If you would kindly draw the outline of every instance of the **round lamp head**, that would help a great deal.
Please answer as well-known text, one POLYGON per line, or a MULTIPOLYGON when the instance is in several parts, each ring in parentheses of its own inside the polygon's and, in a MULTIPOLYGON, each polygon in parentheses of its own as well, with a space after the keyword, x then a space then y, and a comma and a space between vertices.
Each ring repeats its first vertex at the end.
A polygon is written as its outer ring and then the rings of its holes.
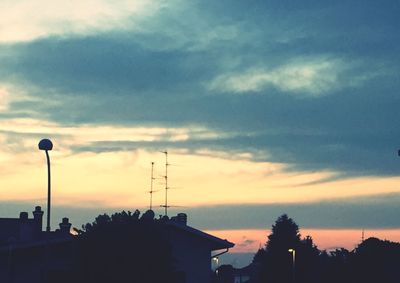
POLYGON ((52 150, 53 146, 52 142, 48 139, 43 139, 39 142, 38 146, 40 150, 52 150))

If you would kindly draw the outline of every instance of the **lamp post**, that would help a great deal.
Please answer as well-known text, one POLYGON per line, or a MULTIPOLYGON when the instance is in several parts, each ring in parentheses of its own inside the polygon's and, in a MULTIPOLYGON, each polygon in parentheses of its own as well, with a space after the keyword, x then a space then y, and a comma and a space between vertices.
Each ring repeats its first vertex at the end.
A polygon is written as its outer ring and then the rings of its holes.
POLYGON ((46 155, 47 160, 48 176, 48 190, 47 209, 47 221, 46 232, 50 232, 50 218, 51 198, 51 184, 50 165, 50 158, 48 152, 48 151, 52 150, 53 146, 52 142, 48 139, 43 139, 38 143, 39 150, 44 150, 46 155))
POLYGON ((212 258, 215 263, 217 266, 218 267, 219 262, 219 258, 218 257, 214 257, 212 258))
POLYGON ((288 249, 288 252, 292 254, 292 282, 295 283, 295 262, 296 258, 295 253, 296 255, 296 250, 291 248, 292 249, 288 249))

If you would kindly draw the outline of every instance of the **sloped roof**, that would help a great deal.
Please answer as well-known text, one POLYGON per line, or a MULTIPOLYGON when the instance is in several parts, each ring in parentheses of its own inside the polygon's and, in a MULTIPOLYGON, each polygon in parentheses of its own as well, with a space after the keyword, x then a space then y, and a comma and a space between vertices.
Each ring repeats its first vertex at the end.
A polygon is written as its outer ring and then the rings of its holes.
POLYGON ((199 230, 189 226, 177 222, 171 221, 169 221, 167 225, 172 228, 183 232, 194 237, 197 237, 202 239, 210 243, 211 249, 211 250, 215 250, 231 248, 235 245, 234 243, 227 241, 229 240, 219 238, 199 230))

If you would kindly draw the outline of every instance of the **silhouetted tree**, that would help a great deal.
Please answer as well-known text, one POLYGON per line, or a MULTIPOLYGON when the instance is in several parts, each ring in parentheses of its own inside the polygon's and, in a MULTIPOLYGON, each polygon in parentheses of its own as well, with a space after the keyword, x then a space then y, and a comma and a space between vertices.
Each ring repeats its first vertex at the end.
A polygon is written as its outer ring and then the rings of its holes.
POLYGON ((293 271, 293 266, 292 257, 288 250, 293 249, 297 250, 301 243, 298 225, 290 218, 285 214, 278 218, 272 228, 271 234, 268 237, 265 249, 265 254, 263 262, 260 266, 260 282, 277 282, 288 283, 292 281, 293 271))
POLYGON ((352 253, 346 249, 342 248, 338 248, 333 251, 330 251, 329 254, 325 251, 321 252, 319 258, 319 265, 318 263, 320 274, 321 282, 330 283, 335 283, 340 282, 342 283, 349 282, 349 259, 352 253))
POLYGON ((321 282, 322 275, 320 257, 321 252, 314 243, 312 237, 308 236, 302 239, 300 234, 298 225, 290 218, 285 214, 278 218, 273 226, 264 249, 260 249, 254 256, 252 264, 259 271, 252 280, 260 282, 277 283, 287 283, 295 281, 297 283, 308 282, 306 283, 321 282), (294 249, 296 253, 295 260, 295 267, 293 264, 293 255, 289 253, 289 249, 294 249))
POLYGON ((266 256, 266 252, 264 248, 260 248, 254 256, 251 264, 255 273, 252 276, 252 282, 259 282, 262 277, 262 275, 263 277, 265 272, 266 256))
POLYGON ((308 236, 302 239, 299 232, 299 228, 295 222, 285 214, 277 219, 274 225, 266 243, 265 248, 260 248, 255 255, 251 264, 256 271, 250 282, 269 283, 286 283, 293 282, 292 255, 287 251, 291 248, 296 250, 295 283, 315 283, 319 282, 330 283, 382 283, 394 283, 400 282, 400 243, 380 240, 376 238, 370 238, 364 241, 353 251, 349 251, 343 248, 339 248, 330 252, 320 251, 314 243, 312 237, 308 236))
POLYGON ((253 258, 252 263, 256 264, 260 264, 265 260, 266 252, 264 248, 260 248, 256 253, 253 258))
POLYGON ((376 238, 369 238, 359 245, 351 256, 349 262, 350 269, 351 269, 350 282, 380 282, 391 283, 400 282, 400 244, 388 241, 380 240, 376 238))
POLYGON ((319 250, 316 245, 315 245, 311 236, 307 236, 301 240, 297 248, 296 255, 296 268, 295 272, 296 274, 296 282, 306 282, 310 283, 317 282, 321 282, 320 279, 321 275, 320 270, 320 264, 319 257, 321 252, 319 250))
POLYGON ((147 283, 158 283, 173 282, 173 263, 171 252, 163 226, 162 220, 155 220, 153 211, 147 211, 140 219, 138 211, 132 212, 114 213, 111 217, 106 214, 98 216, 93 223, 89 223, 83 226, 83 229, 78 231, 79 235, 77 240, 76 277, 78 282, 93 283, 111 282, 116 283, 134 282, 147 283))

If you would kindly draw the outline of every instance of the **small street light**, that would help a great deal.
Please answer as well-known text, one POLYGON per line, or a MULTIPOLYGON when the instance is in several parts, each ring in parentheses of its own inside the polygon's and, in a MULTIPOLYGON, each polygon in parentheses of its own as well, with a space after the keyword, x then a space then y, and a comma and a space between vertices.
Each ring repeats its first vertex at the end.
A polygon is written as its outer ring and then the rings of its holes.
POLYGON ((212 260, 216 270, 217 268, 218 270, 219 264, 219 258, 217 257, 213 257, 212 260))
POLYGON ((46 232, 50 232, 50 218, 51 198, 51 184, 50 165, 50 158, 48 152, 48 151, 52 150, 53 146, 52 142, 48 139, 43 139, 38 143, 39 150, 44 150, 46 154, 47 161, 48 175, 48 190, 47 209, 47 221, 46 232))
POLYGON ((288 252, 292 254, 292 279, 293 283, 295 283, 295 266, 296 254, 296 250, 291 248, 287 250, 289 251, 288 252))

